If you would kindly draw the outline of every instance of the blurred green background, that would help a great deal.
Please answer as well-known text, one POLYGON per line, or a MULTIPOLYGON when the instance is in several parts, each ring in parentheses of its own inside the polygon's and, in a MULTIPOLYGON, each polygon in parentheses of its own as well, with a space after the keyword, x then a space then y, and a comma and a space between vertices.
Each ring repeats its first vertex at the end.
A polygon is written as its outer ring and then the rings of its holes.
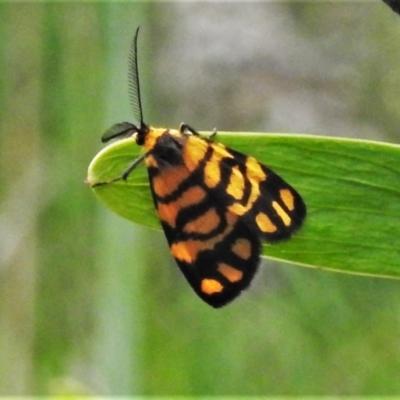
POLYGON ((139 55, 145 119, 150 124, 177 128, 183 120, 199 130, 299 132, 400 142, 400 18, 382 3, 320 3, 308 2, 256 3, 149 3, 0 3, 0 132, 0 395, 53 394, 143 395, 400 395, 400 282, 338 274, 264 261, 250 290, 221 311, 211 309, 196 297, 172 260, 162 233, 147 230, 123 220, 101 206, 84 182, 87 166, 101 146, 99 136, 113 123, 132 119, 127 91, 127 63, 130 42, 137 25, 141 25, 139 55))

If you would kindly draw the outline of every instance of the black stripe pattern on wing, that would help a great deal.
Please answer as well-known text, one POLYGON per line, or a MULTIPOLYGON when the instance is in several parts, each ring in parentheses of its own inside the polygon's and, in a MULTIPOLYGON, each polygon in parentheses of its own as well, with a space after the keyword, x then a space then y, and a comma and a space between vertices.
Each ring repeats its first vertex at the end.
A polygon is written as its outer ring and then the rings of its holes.
MULTIPOLYGON (((205 183, 204 174, 206 164, 215 155, 212 146, 208 145, 203 157, 192 172, 185 168, 182 153, 182 146, 187 138, 174 138, 166 132, 157 142, 153 148, 150 155, 155 161, 148 170, 154 202, 159 214, 166 237, 178 265, 195 292, 205 301, 213 307, 221 307, 237 297, 250 283, 257 269, 261 246, 259 236, 254 230, 250 229, 242 218, 230 212, 226 207, 235 201, 228 196, 220 196, 221 188, 227 184, 229 177, 228 170, 223 170, 216 188, 211 188, 205 183), (176 187, 165 187, 156 192, 162 175, 165 185, 169 184, 168 180, 180 182, 176 187), (173 175, 182 174, 181 167, 187 175, 181 180, 173 175), (188 194, 192 192, 196 194, 191 198, 188 194), (212 282, 211 288, 207 286, 207 282, 212 282)), ((245 194, 251 189, 244 189, 245 194)), ((226 160, 228 165, 232 161, 226 160)))
POLYGON ((181 270, 197 294, 210 305, 219 307, 234 299, 244 289, 248 286, 256 271, 259 262, 261 239, 272 242, 288 238, 301 225, 306 213, 306 208, 299 194, 288 184, 270 169, 259 163, 253 158, 227 148, 220 144, 207 141, 197 137, 174 137, 167 130, 155 144, 150 155, 154 160, 148 170, 154 200, 164 231, 172 252, 181 270), (190 146, 193 152, 201 147, 202 158, 195 154, 189 161, 183 154, 190 146))

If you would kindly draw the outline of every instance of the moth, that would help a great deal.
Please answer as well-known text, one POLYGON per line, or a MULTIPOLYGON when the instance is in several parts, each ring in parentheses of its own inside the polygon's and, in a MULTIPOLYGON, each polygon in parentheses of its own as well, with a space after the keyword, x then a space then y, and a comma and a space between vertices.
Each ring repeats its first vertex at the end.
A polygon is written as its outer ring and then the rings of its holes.
POLYGON ((141 100, 137 54, 137 47, 139 28, 137 28, 131 47, 129 75, 129 86, 135 113, 139 122, 138 126, 128 122, 114 124, 102 137, 102 142, 131 136, 145 152, 130 164, 120 176, 105 182, 96 182, 93 186, 108 185, 120 180, 126 180, 139 163, 144 162, 147 168, 150 186, 155 208, 173 256, 186 279, 200 298, 213 307, 222 307, 237 297, 251 283, 260 262, 261 241, 274 242, 287 239, 301 227, 306 215, 306 205, 297 191, 269 168, 250 156, 243 154, 215 141, 213 137, 203 137, 189 125, 183 124, 178 129, 156 128, 144 123, 141 100))

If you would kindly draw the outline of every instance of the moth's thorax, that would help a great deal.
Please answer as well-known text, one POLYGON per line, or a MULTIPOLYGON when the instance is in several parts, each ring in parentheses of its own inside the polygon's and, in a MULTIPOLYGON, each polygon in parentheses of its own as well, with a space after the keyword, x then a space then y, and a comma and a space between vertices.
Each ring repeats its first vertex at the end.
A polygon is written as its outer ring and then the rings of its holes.
POLYGON ((147 154, 145 158, 145 162, 148 168, 152 169, 152 173, 155 173, 155 170, 161 169, 165 170, 173 165, 182 164, 182 151, 179 143, 183 137, 182 133, 178 130, 174 129, 148 127, 144 140, 143 146, 147 154))
POLYGON ((146 151, 152 150, 155 146, 157 142, 157 141, 162 135, 167 134, 178 137, 181 137, 182 135, 179 130, 173 129, 159 128, 155 128, 150 126, 149 128, 148 126, 148 131, 146 134, 143 146, 144 147, 146 151))

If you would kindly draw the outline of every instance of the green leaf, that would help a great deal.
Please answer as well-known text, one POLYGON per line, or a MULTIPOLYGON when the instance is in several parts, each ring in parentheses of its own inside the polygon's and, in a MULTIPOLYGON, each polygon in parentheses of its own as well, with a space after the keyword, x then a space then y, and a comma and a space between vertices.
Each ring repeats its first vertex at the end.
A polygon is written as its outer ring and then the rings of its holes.
MULTIPOLYGON (((307 216, 303 227, 290 240, 272 245, 265 243, 263 247, 263 255, 274 258, 313 267, 333 269, 344 272, 395 277, 400 276, 400 146, 378 142, 297 135, 258 134, 248 133, 218 133, 218 140, 239 151, 253 156, 270 167, 299 191, 307 206, 307 216)), ((125 218, 152 228, 160 229, 150 192, 146 169, 143 163, 133 171, 126 182, 119 181, 112 184, 93 188, 96 195, 110 209, 125 218)), ((140 153, 141 149, 132 139, 124 139, 110 145, 101 151, 90 164, 87 181, 90 185, 118 177, 140 153)))

